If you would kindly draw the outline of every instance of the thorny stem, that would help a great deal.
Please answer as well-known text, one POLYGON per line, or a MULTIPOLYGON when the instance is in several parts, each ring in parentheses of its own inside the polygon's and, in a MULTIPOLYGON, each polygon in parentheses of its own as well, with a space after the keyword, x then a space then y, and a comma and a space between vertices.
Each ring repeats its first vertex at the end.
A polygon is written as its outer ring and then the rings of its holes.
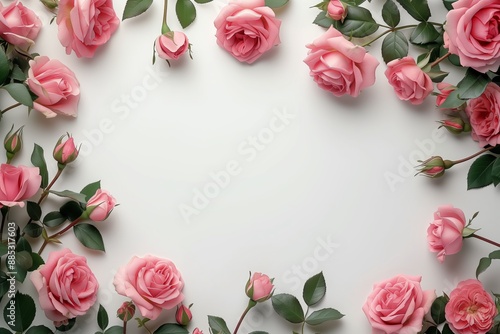
POLYGON ((41 247, 38 252, 38 255, 40 255, 48 244, 49 244, 50 241, 49 240, 57 238, 61 236, 77 224, 82 220, 79 218, 78 218, 72 222, 65 227, 65 228, 58 232, 52 235, 45 238, 43 243, 41 247))

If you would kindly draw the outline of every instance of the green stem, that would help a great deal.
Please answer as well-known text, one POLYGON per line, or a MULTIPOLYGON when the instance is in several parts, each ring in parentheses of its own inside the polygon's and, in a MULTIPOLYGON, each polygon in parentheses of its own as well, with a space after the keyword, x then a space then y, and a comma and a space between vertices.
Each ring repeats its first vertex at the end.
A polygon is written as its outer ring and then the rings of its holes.
POLYGON ((50 241, 48 241, 55 238, 59 238, 61 236, 77 224, 81 221, 81 218, 78 218, 72 222, 65 227, 65 228, 58 232, 50 236, 46 236, 48 237, 44 238, 44 241, 41 247, 38 252, 38 255, 42 255, 41 254, 50 241))
POLYGON ((472 234, 471 237, 474 237, 485 242, 500 248, 500 243, 498 243, 487 238, 474 234, 472 234))
POLYGON ((0 112, 2 114, 3 114, 10 110, 22 105, 23 104, 19 102, 17 103, 16 103, 6 108, 0 112))
POLYGON ((430 67, 431 68, 438 64, 442 61, 450 56, 452 54, 449 52, 447 53, 441 57, 437 59, 429 65, 430 67))
MULTIPOLYGON (((305 323, 307 322, 303 321, 301 327, 301 334, 304 334, 305 323)), ((307 317, 309 310, 309 305, 306 310, 306 312, 304 318, 308 318, 307 317)))
POLYGON ((3 232, 6 219, 9 209, 10 208, 5 206, 0 209, 0 210, 2 214, 2 219, 0 225, 0 242, 4 241, 3 240, 3 232))
POLYGON ((164 0, 164 9, 162 22, 162 26, 161 33, 164 34, 171 31, 169 27, 168 28, 167 19, 167 14, 168 4, 168 0, 164 0))
POLYGON ((387 26, 381 25, 379 26, 384 27, 385 27, 388 29, 370 41, 362 44, 361 46, 365 47, 371 44, 382 37, 389 33, 394 32, 400 30, 412 28, 416 27, 416 25, 406 25, 398 27, 392 28, 387 26))
POLYGON ((145 323, 143 323, 142 326, 146 329, 149 334, 152 334, 151 330, 147 327, 145 323))
POLYGON ((489 151, 495 147, 492 146, 488 148, 486 148, 484 149, 475 153, 470 156, 466 157, 465 158, 454 161, 452 161, 452 163, 453 165, 461 163, 469 160, 479 155, 488 151, 489 151))
POLYGON ((238 331, 247 313, 256 305, 257 305, 257 302, 256 302, 251 299, 250 299, 248 304, 245 310, 241 316, 237 324, 233 333, 234 334, 236 334, 238 331))

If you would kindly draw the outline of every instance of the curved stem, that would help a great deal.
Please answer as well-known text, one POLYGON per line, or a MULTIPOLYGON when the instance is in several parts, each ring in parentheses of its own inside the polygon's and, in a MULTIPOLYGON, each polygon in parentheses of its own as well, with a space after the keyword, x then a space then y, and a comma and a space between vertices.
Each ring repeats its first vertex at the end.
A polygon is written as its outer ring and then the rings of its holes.
POLYGON ((250 299, 248 304, 245 310, 241 316, 237 324, 233 333, 233 334, 237 334, 238 331, 246 315, 250 310, 252 308, 257 304, 256 302, 250 299))
POLYGON ((470 236, 478 239, 495 246, 500 248, 500 243, 498 243, 487 238, 474 234, 473 234, 470 236))
POLYGON ((49 244, 50 241, 49 240, 60 237, 61 236, 81 221, 81 218, 78 218, 72 222, 65 227, 65 228, 58 232, 52 235, 45 238, 43 243, 41 247, 38 252, 38 255, 40 255, 48 244, 49 244))
POLYGON ((400 30, 412 28, 416 27, 416 25, 406 25, 398 27, 390 28, 392 27, 381 25, 379 25, 379 26, 387 28, 388 29, 370 41, 362 44, 363 47, 367 46, 371 44, 385 35, 389 33, 394 32, 400 30))
POLYGON ((17 103, 16 103, 2 110, 0 113, 3 114, 10 110, 22 105, 23 104, 19 102, 17 103))
POLYGON ((451 162, 454 164, 458 164, 469 160, 479 155, 488 151, 489 151, 494 148, 493 145, 492 147, 486 148, 480 151, 475 153, 470 156, 457 160, 451 162))
POLYGON ((171 31, 169 27, 168 28, 167 19, 167 14, 168 4, 168 0, 164 0, 164 9, 162 23, 162 27, 161 31, 163 35, 164 34, 171 31))

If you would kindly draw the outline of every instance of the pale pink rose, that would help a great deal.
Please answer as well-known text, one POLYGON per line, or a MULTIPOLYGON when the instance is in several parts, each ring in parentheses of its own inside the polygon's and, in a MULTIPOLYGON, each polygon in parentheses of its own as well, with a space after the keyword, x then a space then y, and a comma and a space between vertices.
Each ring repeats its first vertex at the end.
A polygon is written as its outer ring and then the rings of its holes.
POLYGON ((169 32, 158 37, 155 42, 155 49, 159 57, 166 60, 173 60, 177 59, 186 52, 189 48, 189 41, 186 35, 182 32, 176 32, 169 32))
POLYGON ((497 311, 494 300, 490 294, 485 291, 480 281, 474 279, 470 279, 460 282, 457 286, 449 295, 450 299, 446 305, 445 310, 445 317, 452 331, 456 334, 485 334, 492 328, 497 311))
POLYGON ((268 299, 272 296, 273 292, 274 285, 273 284, 273 280, 266 275, 261 273, 256 272, 251 276, 246 285, 245 289, 247 296, 251 299, 256 302, 260 302, 264 301, 268 299))
POLYGON ((46 56, 38 56, 29 62, 28 78, 26 82, 31 91, 38 96, 34 103, 34 109, 44 114, 48 119, 57 116, 58 114, 76 117, 78 105, 80 97, 80 85, 73 72, 58 60, 50 59, 46 56))
POLYGON ((331 92, 334 96, 341 96, 347 94, 354 97, 358 96, 361 90, 375 84, 375 72, 379 62, 376 58, 366 52, 365 48, 355 45, 349 41, 338 31, 331 26, 326 32, 306 47, 310 49, 307 56, 304 61, 309 67, 310 73, 314 80, 321 88, 331 92))
POLYGON ((280 43, 279 32, 281 21, 275 17, 274 11, 265 5, 265 0, 233 0, 226 6, 221 11, 214 22, 216 29, 217 44, 226 50, 239 61, 251 64, 272 48, 280 43))
POLYGON ((42 23, 36 14, 31 10, 18 1, 14 1, 5 7, 0 2, 0 37, 9 43, 22 49, 26 49, 33 44, 40 30, 42 23))
POLYGON ((11 207, 16 206, 24 207, 24 201, 35 195, 40 188, 41 178, 38 167, 32 167, 20 166, 16 167, 9 164, 0 164, 0 207, 3 206, 11 207))
POLYGON ((90 269, 88 265, 85 257, 73 254, 69 249, 64 249, 59 251, 54 251, 49 254, 47 261, 36 270, 32 272, 30 278, 39 294, 39 302, 41 307, 44 311, 47 318, 53 321, 60 322, 86 314, 96 301, 99 284, 96 278, 90 269))
POLYGON ((433 90, 433 84, 431 78, 418 66, 413 58, 409 56, 399 59, 395 59, 389 62, 386 69, 385 74, 399 99, 410 102, 415 105, 421 104, 429 94, 431 94, 433 90))
POLYGON ((87 208, 86 212, 88 213, 89 219, 95 222, 99 222, 105 220, 109 215, 114 208, 116 204, 116 199, 106 190, 98 189, 94 195, 88 200, 86 206, 87 208))
POLYGON ((500 62, 500 32, 498 28, 500 25, 500 3, 496 0, 459 0, 453 3, 453 9, 449 11, 446 17, 444 45, 453 54, 458 55, 462 66, 471 67, 480 72, 486 73, 489 70, 495 71, 499 68, 500 62))
POLYGON ((192 333, 193 334, 203 334, 203 333, 199 328, 195 328, 192 333))
POLYGON ((334 20, 338 20, 343 21, 347 15, 347 11, 345 5, 339 0, 330 0, 327 7, 327 12, 328 16, 332 18, 334 20))
POLYGON ((78 156, 79 152, 74 143, 74 138, 69 135, 63 135, 58 141, 53 151, 53 156, 56 161, 61 164, 64 165, 68 164, 74 161, 78 156), (67 136, 67 139, 64 138, 67 136))
POLYGON ((73 49, 78 58, 83 57, 89 58, 93 57, 98 47, 107 43, 111 36, 118 28, 120 21, 114 10, 112 0, 59 0, 59 7, 56 21, 58 26, 58 37, 61 43, 66 49, 66 53, 70 54, 73 49))
POLYGON ((417 277, 402 275, 398 275, 390 279, 375 284, 373 290, 363 306, 363 310, 372 327, 372 334, 416 334, 422 329, 424 315, 428 313, 432 304, 436 297, 435 291, 428 290, 423 292, 420 283, 422 277, 417 277))
POLYGON ((442 82, 436 84, 436 86, 439 91, 439 93, 436 97, 436 106, 439 107, 443 104, 448 97, 457 87, 454 86, 448 83, 442 82))
POLYGON ((169 260, 149 255, 142 258, 134 256, 128 264, 120 268, 114 278, 113 283, 118 294, 128 297, 132 300, 139 310, 142 316, 153 320, 157 318, 163 309, 172 309, 182 302, 184 298, 182 291, 184 283, 180 273, 173 262, 169 260))
POLYGON ((443 205, 445 206, 440 206, 434 214, 434 220, 427 229, 427 238, 430 251, 438 253, 437 257, 440 262, 444 261, 446 255, 450 255, 458 253, 461 250, 463 241, 462 233, 466 225, 466 219, 463 211, 450 205, 443 205))
POLYGON ((472 129, 471 135, 474 140, 478 141, 480 146, 483 147, 487 145, 495 146, 500 143, 500 87, 494 83, 489 83, 483 93, 479 97, 469 100, 466 109, 472 129))

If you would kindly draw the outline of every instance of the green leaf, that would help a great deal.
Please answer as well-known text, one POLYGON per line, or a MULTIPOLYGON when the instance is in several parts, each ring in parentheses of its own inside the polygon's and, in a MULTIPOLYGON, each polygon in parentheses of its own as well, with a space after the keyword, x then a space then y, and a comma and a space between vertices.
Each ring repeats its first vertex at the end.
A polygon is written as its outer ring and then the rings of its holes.
POLYGON ((42 226, 39 225, 31 222, 32 223, 29 223, 24 227, 23 232, 27 234, 29 236, 33 238, 38 238, 41 234, 43 229, 42 226))
POLYGON ((491 259, 500 259, 500 250, 496 250, 496 251, 491 252, 488 257, 491 259))
POLYGON ((105 251, 103 240, 101 235, 99 231, 95 226, 85 223, 81 223, 74 226, 73 230, 78 240, 85 246, 91 249, 105 251))
POLYGON ((315 326, 315 325, 319 325, 327 321, 338 320, 345 316, 335 309, 331 308, 325 308, 313 312, 313 313, 306 318, 305 322, 310 325, 315 326))
POLYGON ((268 332, 262 331, 253 331, 248 334, 269 334, 268 332))
POLYGON ((431 307, 431 316, 435 323, 438 325, 442 323, 446 320, 445 317, 445 307, 448 301, 446 297, 442 296, 440 296, 435 299, 431 307))
POLYGON ((69 198, 81 203, 86 203, 86 195, 79 193, 74 192, 69 190, 59 191, 49 190, 51 191, 48 192, 56 195, 60 197, 69 198))
POLYGON ((384 4, 382 8, 382 17, 385 23, 389 26, 393 28, 397 26, 399 24, 400 20, 400 14, 399 10, 397 6, 394 2, 393 0, 387 0, 384 4))
POLYGON ((0 328, 0 334, 12 334, 12 332, 4 328, 0 328))
POLYGON ((326 284, 322 271, 307 280, 304 285, 303 292, 303 298, 305 302, 309 307, 317 303, 325 296, 326 290, 326 284))
POLYGON ((47 327, 43 325, 37 325, 39 326, 34 326, 28 329, 28 331, 24 334, 53 334, 53 331, 51 330, 47 327))
POLYGON ((15 296, 9 300, 6 304, 4 308, 4 319, 9 327, 16 332, 23 332, 29 328, 33 321, 35 316, 36 310, 35 304, 33 300, 29 295, 16 292, 15 296))
POLYGON ((274 295, 272 298, 272 305, 275 311, 282 317, 286 320, 292 323, 302 323, 305 319, 304 312, 301 305, 297 298, 292 295, 283 293, 283 294, 274 295))
POLYGON ((30 243, 23 237, 20 237, 16 245, 16 252, 27 251, 27 252, 31 252, 32 250, 30 243))
POLYGON ((414 44, 420 45, 430 43, 435 41, 441 35, 432 24, 427 22, 423 22, 418 24, 416 28, 412 31, 410 38, 410 42, 414 44))
POLYGON ((0 242, 0 257, 1 257, 6 254, 8 253, 8 246, 6 242, 0 242))
POLYGON ((334 24, 335 20, 328 16, 326 11, 321 11, 316 17, 314 21, 312 22, 315 24, 325 28, 328 28, 334 24))
POLYGON ((41 217, 42 213, 41 207, 37 203, 30 201, 28 201, 26 202, 27 206, 27 212, 30 218, 34 221, 39 221, 41 217))
POLYGON ((400 5, 415 19, 419 21, 426 21, 430 18, 431 14, 428 4, 427 0, 397 0, 400 5))
POLYGON ((199 4, 203 4, 208 3, 213 1, 211 0, 194 0, 195 2, 199 4))
POLYGON ((4 272, 0 270, 0 298, 6 294, 9 290, 10 286, 10 282, 9 281, 10 277, 4 272))
POLYGON ((387 63, 395 59, 399 59, 404 57, 408 55, 408 50, 409 48, 408 41, 405 36, 401 31, 396 31, 390 33, 385 37, 383 41, 381 50, 383 59, 387 63))
POLYGON ((2 84, 5 82, 9 75, 10 67, 9 61, 5 52, 4 48, 0 46, 0 84, 2 84))
POLYGON ((169 323, 168 324, 164 324, 159 327, 158 329, 153 332, 153 334, 189 334, 189 331, 184 327, 177 324, 169 323))
POLYGON ((28 270, 32 267, 33 263, 32 258, 30 253, 26 251, 19 251, 21 252, 16 252, 15 257, 15 276, 16 280, 22 283, 25 279, 27 275, 28 270))
POLYGON ((448 324, 445 324, 442 330, 442 334, 454 334, 452 330, 450 328, 448 324))
POLYGON ((441 334, 441 333, 437 327, 436 326, 432 326, 428 328, 425 332, 425 334, 441 334))
POLYGON ((74 201, 67 201, 59 210, 62 216, 71 221, 73 221, 77 219, 81 216, 84 211, 78 202, 74 201))
POLYGON ((485 187, 493 182, 492 175, 492 170, 496 157, 490 154, 484 154, 475 160, 472 164, 468 172, 467 181, 468 186, 468 190, 473 189, 485 187))
POLYGON ((68 319, 68 323, 67 324, 56 327, 56 329, 57 331, 66 332, 72 329, 74 326, 76 322, 76 318, 70 318, 72 319, 68 319))
POLYGON ((97 190, 101 188, 100 181, 96 181, 96 182, 91 183, 84 187, 80 192, 81 194, 85 195, 85 202, 87 202, 97 191, 97 190))
POLYGON ((230 330, 229 330, 225 321, 225 320, 219 317, 213 316, 208 315, 208 320, 210 329, 212 333, 217 334, 231 334, 230 330))
POLYGON ((109 322, 109 318, 106 310, 100 303, 97 315, 97 323, 99 327, 101 330, 105 330, 108 326, 109 322))
POLYGON ((40 265, 44 264, 44 262, 41 256, 38 254, 34 252, 31 253, 32 262, 32 266, 27 270, 30 272, 36 270, 40 265))
POLYGON ((42 179, 41 184, 41 188, 45 188, 48 184, 48 172, 46 162, 44 157, 44 153, 43 148, 36 144, 34 144, 34 149, 31 156, 31 160, 32 164, 40 169, 40 174, 42 179))
POLYGON ((277 8, 285 6, 288 2, 290 0, 265 0, 265 5, 271 8, 277 8))
POLYGON ((24 84, 20 83, 10 83, 6 85, 1 87, 2 88, 6 90, 11 96, 13 99, 22 104, 31 108, 33 107, 33 100, 31 95, 28 89, 24 84))
POLYGON ((452 10, 453 8, 452 4, 458 0, 443 0, 443 3, 447 10, 452 10))
POLYGON ((26 79, 27 78, 25 73, 23 71, 19 66, 20 65, 15 64, 10 75, 13 80, 20 82, 24 82, 26 79))
POLYGON ((137 16, 145 12, 150 7, 153 2, 153 0, 127 0, 123 14, 122 19, 123 20, 137 16))
POLYGON ((43 219, 43 224, 49 227, 55 227, 60 225, 66 221, 66 218, 58 211, 52 211, 47 214, 43 219))
POLYGON ((491 259, 488 257, 484 257, 480 259, 478 266, 476 269, 476 278, 487 269, 488 269, 491 264, 491 259))
POLYGON ((176 2, 176 6, 175 8, 177 17, 183 29, 187 27, 195 20, 196 16, 196 9, 193 4, 190 0, 177 0, 176 2))
POLYGON ((106 334, 122 334, 123 332, 123 327, 121 326, 113 326, 109 328, 103 333, 106 334))
POLYGON ((370 11, 362 7, 349 7, 347 15, 343 23, 339 21, 333 21, 333 26, 343 34, 349 37, 355 37, 359 38, 368 36, 372 34, 378 30, 379 26, 374 20, 370 11))
POLYGON ((492 177, 494 186, 498 186, 496 185, 500 184, 500 159, 497 158, 494 162, 492 168, 492 177))
POLYGON ((468 68, 464 77, 457 85, 456 93, 457 93, 460 99, 470 99, 475 98, 479 96, 483 93, 487 86, 491 81, 487 74, 481 73, 474 70, 470 68, 468 68))

